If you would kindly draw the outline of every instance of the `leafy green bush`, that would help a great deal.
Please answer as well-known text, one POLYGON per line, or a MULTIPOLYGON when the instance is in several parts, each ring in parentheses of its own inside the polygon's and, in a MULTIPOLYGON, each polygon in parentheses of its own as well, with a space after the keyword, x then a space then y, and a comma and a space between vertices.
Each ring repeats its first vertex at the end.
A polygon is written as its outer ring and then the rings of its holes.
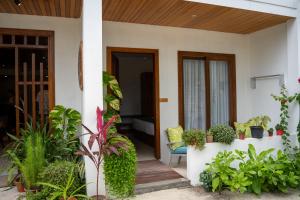
MULTIPOLYGON (((67 185, 68 179, 71 172, 74 179, 72 186, 69 188, 69 192, 71 193, 77 190, 80 186, 84 184, 84 180, 80 179, 79 174, 78 164, 73 162, 67 161, 55 161, 57 162, 51 164, 47 167, 44 170, 40 175, 40 180, 43 182, 49 183, 53 185, 58 185, 56 186, 63 185, 63 186, 67 185)), ((45 186, 44 185, 41 192, 44 196, 48 197, 54 190, 53 188, 45 186)), ((82 188, 79 192, 84 193, 85 192, 85 188, 82 188)))
POLYGON ((197 129, 193 129, 191 130, 185 131, 183 135, 182 136, 183 140, 186 145, 190 145, 195 147, 197 149, 202 149, 204 147, 206 139, 204 138, 206 137, 205 132, 197 129))
POLYGON ((37 132, 33 132, 32 134, 27 136, 24 141, 25 154, 25 158, 23 161, 18 158, 13 152, 9 151, 8 152, 8 153, 13 161, 18 167, 21 172, 23 179, 24 177, 25 184, 27 189, 31 189, 36 187, 37 185, 36 184, 38 180, 38 174, 42 171, 44 166, 45 166, 45 149, 44 140, 43 136, 39 133, 37 132))
POLYGON ((206 170, 200 173, 200 177, 199 179, 202 184, 203 188, 208 192, 211 192, 212 190, 212 177, 211 173, 210 173, 206 170))
POLYGON ((234 129, 232 127, 225 125, 217 125, 215 126, 214 126, 209 130, 213 136, 214 142, 220 142, 226 144, 231 144, 234 140, 236 137, 234 129))
POLYGON ((113 154, 109 155, 105 155, 104 160, 104 167, 105 183, 109 191, 109 194, 115 197, 119 198, 123 198, 134 195, 135 184, 136 164, 136 153, 134 145, 128 139, 128 147, 127 151, 121 148, 118 149, 121 155, 120 156, 113 154))
POLYGON ((277 151, 277 156, 273 157, 271 155, 274 149, 269 149, 257 154, 253 145, 249 144, 248 152, 245 152, 237 150, 233 152, 219 152, 208 167, 206 171, 212 175, 212 191, 220 191, 226 188, 230 189, 232 191, 238 191, 242 193, 246 191, 252 192, 259 195, 264 191, 268 192, 273 191, 287 192, 289 188, 295 188, 299 186, 300 180, 298 169, 294 160, 292 160, 285 154, 281 151, 277 151), (232 167, 234 161, 239 161, 239 168, 232 167))

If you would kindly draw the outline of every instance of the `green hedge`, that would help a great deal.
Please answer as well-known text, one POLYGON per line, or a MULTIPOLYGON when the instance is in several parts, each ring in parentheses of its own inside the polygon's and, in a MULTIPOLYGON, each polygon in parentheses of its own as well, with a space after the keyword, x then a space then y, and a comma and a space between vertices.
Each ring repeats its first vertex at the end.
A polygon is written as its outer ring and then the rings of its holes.
POLYGON ((108 189, 110 195, 114 197, 121 198, 132 196, 134 193, 135 185, 136 163, 137 158, 136 157, 136 153, 135 148, 131 141, 128 138, 128 145, 129 147, 127 151, 120 149, 117 150, 121 153, 120 157, 114 154, 108 156, 108 155, 104 157, 104 165, 105 183, 108 189))

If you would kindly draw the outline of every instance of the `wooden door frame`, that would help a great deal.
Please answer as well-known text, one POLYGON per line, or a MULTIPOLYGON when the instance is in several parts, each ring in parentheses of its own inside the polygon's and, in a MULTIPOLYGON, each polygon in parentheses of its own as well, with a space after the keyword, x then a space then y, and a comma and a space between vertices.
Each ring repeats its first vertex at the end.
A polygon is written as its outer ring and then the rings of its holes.
MULTIPOLYGON (((21 48, 30 48, 43 49, 47 49, 48 51, 48 85, 49 97, 48 95, 49 101, 49 110, 51 110, 55 105, 55 67, 54 65, 55 59, 54 48, 55 50, 54 43, 55 37, 54 31, 42 30, 27 29, 5 28, 1 28, 0 26, 0 35, 3 34, 13 35, 38 36, 47 37, 48 39, 48 44, 46 45, 38 45, 16 44, 15 41, 15 37, 13 37, 12 42, 12 44, 0 44, 0 48, 14 48, 15 50, 15 57, 17 56, 18 56, 18 49, 21 48)), ((15 71, 18 66, 18 63, 15 63, 15 64, 15 71)), ((18 123, 18 117, 16 117, 16 123, 18 123)), ((17 134, 19 134, 19 132, 17 129, 17 134)), ((17 59, 15 58, 15 62, 16 62, 17 59)))
POLYGON ((106 61, 107 65, 107 69, 106 69, 108 73, 112 73, 112 54, 115 53, 137 53, 137 54, 141 53, 148 54, 152 54, 154 59, 153 71, 154 73, 153 82, 154 80, 154 97, 155 95, 154 102, 154 118, 155 124, 154 122, 155 132, 155 157, 156 159, 160 159, 161 155, 160 148, 160 106, 159 85, 159 50, 157 49, 134 48, 120 47, 107 47, 107 59, 106 61))
POLYGON ((209 73, 210 75, 209 66, 209 60, 226 60, 229 65, 228 71, 229 89, 229 113, 230 125, 233 126, 236 121, 237 117, 237 113, 236 86, 236 71, 235 54, 212 53, 202 52, 182 51, 178 51, 178 102, 179 120, 179 124, 184 127, 184 94, 183 87, 184 89, 183 80, 183 58, 193 59, 197 59, 201 58, 205 60, 205 75, 206 95, 205 93, 206 99, 206 129, 208 130, 211 125, 211 117, 210 108, 211 104, 210 99, 210 84, 209 73))

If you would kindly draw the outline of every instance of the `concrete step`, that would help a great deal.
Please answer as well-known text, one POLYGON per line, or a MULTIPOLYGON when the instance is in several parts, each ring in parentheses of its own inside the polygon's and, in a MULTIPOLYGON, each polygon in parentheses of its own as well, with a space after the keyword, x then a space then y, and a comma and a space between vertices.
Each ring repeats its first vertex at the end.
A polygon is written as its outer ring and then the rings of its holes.
POLYGON ((136 195, 139 194, 147 193, 156 191, 169 189, 174 188, 182 188, 191 187, 190 182, 190 181, 184 178, 177 178, 179 179, 174 179, 161 181, 142 184, 140 184, 136 185, 135 189, 135 193, 136 195))

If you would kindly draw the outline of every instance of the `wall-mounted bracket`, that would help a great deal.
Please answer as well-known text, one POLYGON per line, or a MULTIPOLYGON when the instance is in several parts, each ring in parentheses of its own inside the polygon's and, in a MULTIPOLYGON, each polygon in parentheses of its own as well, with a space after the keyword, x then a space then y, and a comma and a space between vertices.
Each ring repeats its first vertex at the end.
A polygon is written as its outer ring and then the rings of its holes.
POLYGON ((275 79, 273 78, 279 79, 279 86, 281 87, 284 83, 284 74, 274 74, 276 75, 271 75, 261 76, 251 77, 251 87, 252 89, 256 89, 256 80, 269 79, 275 79))

